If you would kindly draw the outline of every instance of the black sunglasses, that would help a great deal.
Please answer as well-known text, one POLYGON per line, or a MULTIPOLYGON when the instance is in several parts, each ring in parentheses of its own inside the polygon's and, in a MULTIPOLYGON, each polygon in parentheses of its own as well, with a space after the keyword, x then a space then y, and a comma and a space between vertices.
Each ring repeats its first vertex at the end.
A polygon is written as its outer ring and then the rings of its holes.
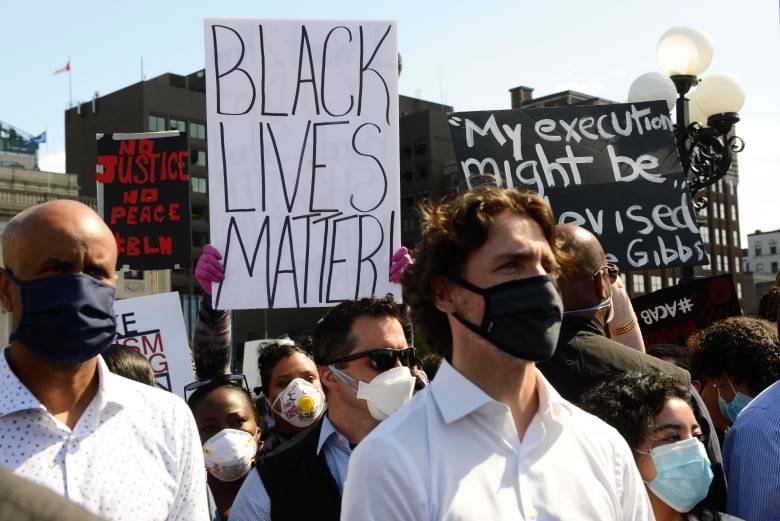
POLYGON ((594 273, 593 276, 594 279, 599 276, 604 269, 608 269, 608 275, 611 283, 616 282, 618 275, 619 277, 620 272, 619 268, 613 264, 608 264, 598 268, 594 273))
POLYGON ((248 393, 249 391, 248 383, 244 374, 224 374, 208 379, 195 381, 186 385, 184 388, 185 401, 188 401, 192 394, 199 389, 206 387, 218 387, 224 385, 232 385, 244 388, 248 393))
POLYGON ((343 363, 365 357, 369 358, 374 369, 383 372, 395 367, 396 361, 400 361, 402 365, 409 367, 420 361, 417 359, 416 350, 413 346, 408 348, 400 349, 385 348, 369 350, 340 358, 332 361, 331 364, 343 363))

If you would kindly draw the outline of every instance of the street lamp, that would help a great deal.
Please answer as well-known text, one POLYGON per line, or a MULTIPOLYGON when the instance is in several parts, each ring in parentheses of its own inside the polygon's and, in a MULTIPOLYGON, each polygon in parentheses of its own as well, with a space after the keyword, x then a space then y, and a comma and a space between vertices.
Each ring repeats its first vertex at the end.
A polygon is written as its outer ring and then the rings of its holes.
MULTIPOLYGON (((629 91, 628 102, 666 100, 670 110, 676 106, 675 138, 681 163, 696 214, 697 222, 702 223, 698 213, 707 205, 707 199, 695 197, 698 192, 720 180, 728 171, 734 154, 744 149, 743 139, 731 134, 733 127, 739 120, 738 112, 742 107, 745 97, 744 89, 739 80, 728 74, 716 73, 703 78, 699 77, 711 63, 713 51, 711 40, 706 34, 691 27, 677 26, 670 29, 663 34, 657 46, 657 61, 664 74, 654 73, 644 74, 634 81, 629 91), (690 100, 685 96, 695 87, 690 100)), ((683 279, 693 278, 693 267, 685 266, 683 270, 683 279)))

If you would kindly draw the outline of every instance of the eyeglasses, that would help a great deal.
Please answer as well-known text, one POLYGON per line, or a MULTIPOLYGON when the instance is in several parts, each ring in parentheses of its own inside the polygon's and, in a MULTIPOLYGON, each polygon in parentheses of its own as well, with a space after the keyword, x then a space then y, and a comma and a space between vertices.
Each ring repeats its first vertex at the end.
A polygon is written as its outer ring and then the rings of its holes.
POLYGON ((184 387, 185 401, 188 401, 192 394, 199 389, 207 387, 218 387, 224 385, 232 385, 244 388, 248 393, 249 391, 248 383, 244 374, 224 374, 208 379, 196 381, 188 384, 184 387))
POLYGON ((369 358, 374 369, 383 372, 395 367, 396 361, 400 361, 402 365, 409 367, 418 362, 415 347, 409 347, 402 349, 385 348, 369 350, 340 358, 332 361, 331 364, 343 363, 365 357, 369 358))
POLYGON ((593 274, 593 278, 600 276, 603 270, 606 269, 608 270, 608 275, 611 283, 615 283, 620 273, 619 269, 616 265, 612 264, 608 264, 598 268, 593 274))

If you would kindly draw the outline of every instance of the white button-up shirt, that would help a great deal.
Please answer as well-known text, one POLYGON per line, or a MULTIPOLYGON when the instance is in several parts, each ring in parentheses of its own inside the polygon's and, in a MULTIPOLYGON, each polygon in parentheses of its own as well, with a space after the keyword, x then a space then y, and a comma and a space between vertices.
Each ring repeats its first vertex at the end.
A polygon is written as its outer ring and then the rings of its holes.
POLYGON ((646 492, 628 445, 615 429, 564 400, 537 371, 539 408, 520 442, 509 407, 494 400, 444 361, 431 384, 415 396, 412 401, 378 426, 359 444, 351 458, 342 504, 342 521, 434 520, 654 520, 646 492))
POLYGON ((0 352, 0 463, 21 476, 46 486, 76 503, 109 520, 155 521, 172 520, 193 521, 208 520, 206 476, 201 444, 194 419, 186 403, 176 395, 112 374, 99 357, 99 389, 73 430, 50 414, 11 370, 6 359, 7 348, 0 352))

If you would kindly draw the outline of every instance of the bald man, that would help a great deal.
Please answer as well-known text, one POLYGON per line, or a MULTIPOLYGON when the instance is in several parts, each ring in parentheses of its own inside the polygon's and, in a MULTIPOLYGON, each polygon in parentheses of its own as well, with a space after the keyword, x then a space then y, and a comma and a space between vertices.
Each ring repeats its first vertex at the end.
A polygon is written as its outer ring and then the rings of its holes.
POLYGON ((5 310, 12 314, 12 335, 0 358, 0 463, 17 474, 45 486, 105 519, 184 520, 208 520, 204 463, 197 428, 186 404, 175 395, 111 374, 99 355, 115 340, 116 328, 113 306, 117 249, 112 232, 90 207, 74 201, 59 200, 36 205, 18 214, 8 223, 2 237, 4 269, 0 269, 0 297, 5 310))
MULTIPOLYGON (((606 331, 609 326, 613 332, 625 334, 630 331, 637 332, 636 320, 618 323, 613 318, 613 282, 618 282, 619 275, 614 266, 608 265, 605 254, 597 238, 588 230, 572 224, 558 224, 556 228, 556 236, 559 253, 560 274, 558 280, 564 306, 564 315, 560 335, 555 354, 550 360, 539 364, 539 368, 556 388, 564 398, 576 402, 583 393, 613 374, 628 370, 651 371, 662 371, 679 376, 685 384, 690 384, 690 373, 669 363, 630 348, 607 337, 606 331)), ((621 316, 630 316, 633 320, 633 314, 621 309, 621 316)))

